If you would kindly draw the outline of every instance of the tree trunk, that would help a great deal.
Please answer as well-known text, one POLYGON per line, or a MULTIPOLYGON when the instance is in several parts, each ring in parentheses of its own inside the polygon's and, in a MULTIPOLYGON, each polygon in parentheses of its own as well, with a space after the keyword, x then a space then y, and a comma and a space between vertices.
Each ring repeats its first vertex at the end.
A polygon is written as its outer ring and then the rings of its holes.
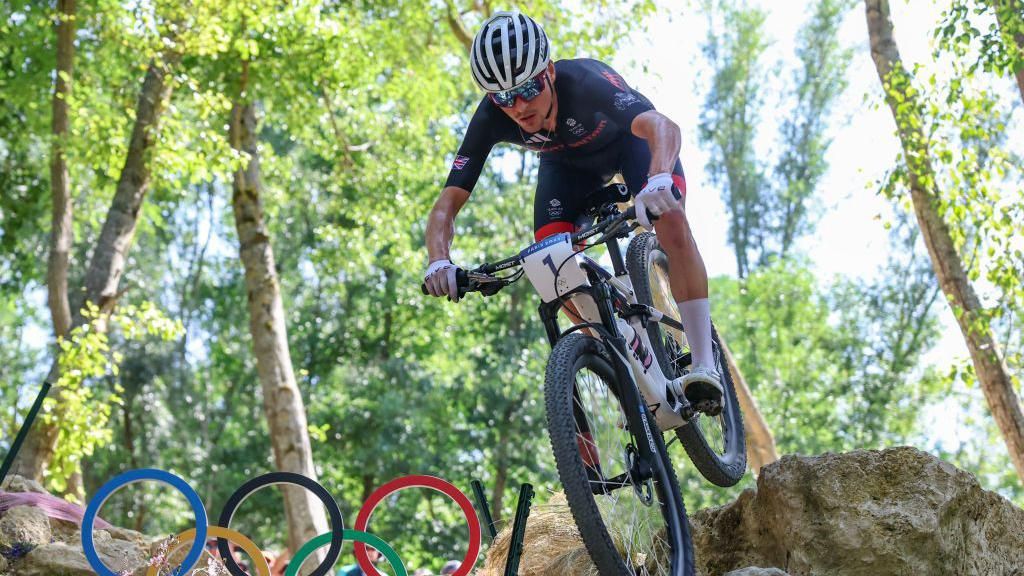
MULTIPOLYGON (((73 69, 75 25, 75 0, 58 0, 56 72, 55 87, 52 102, 52 134, 50 167, 52 200, 51 232, 47 274, 48 302, 52 320, 55 338, 59 340, 68 336, 72 321, 68 296, 67 282, 70 252, 73 241, 73 210, 68 171, 65 154, 70 121, 68 109, 68 100, 71 94, 73 69)), ((63 495, 75 502, 82 502, 85 497, 80 469, 69 476, 63 495)))
POLYGON ((744 417, 744 426, 749 466, 756 476, 764 466, 779 459, 774 438, 764 419, 724 338, 719 334, 724 359, 730 372, 741 410, 744 417))
MULTIPOLYGON (((251 334, 276 468, 316 479, 304 405, 294 375, 288 346, 284 311, 273 251, 263 216, 255 105, 236 101, 232 111, 230 138, 233 148, 248 155, 249 163, 234 173, 232 203, 236 227, 240 245, 240 258, 244 266, 251 334)), ((294 551, 307 541, 329 530, 324 507, 315 495, 299 487, 284 486, 283 490, 288 528, 289 548, 294 551)), ((247 77, 248 65, 243 66, 243 81, 247 77)))
MULTIPOLYGON (((172 91, 171 72, 180 59, 180 54, 171 52, 149 64, 136 105, 135 119, 124 164, 115 193, 85 277, 85 291, 82 305, 72 308, 71 330, 85 323, 81 309, 87 301, 93 303, 108 314, 115 304, 118 288, 137 223, 137 216, 150 184, 149 156, 156 141, 159 120, 172 91)), ((40 481, 54 454, 59 430, 57 426, 39 422, 29 434, 16 462, 17 473, 40 481)), ((56 400, 54 421, 60 421, 62 409, 60 387, 54 386, 51 393, 56 400)), ((46 380, 55 384, 59 378, 59 362, 54 360, 46 380)), ((102 331, 107 329, 102 315, 96 323, 96 329, 102 331)))
POLYGON ((59 21, 57 27, 57 72, 52 107, 51 177, 52 209, 50 249, 47 275, 48 301, 56 338, 66 337, 71 327, 71 317, 67 291, 67 280, 70 250, 73 242, 72 216, 73 210, 65 154, 66 141, 69 128, 68 99, 71 93, 73 68, 75 24, 75 0, 58 0, 59 21))
POLYGON ((1024 4, 1019 0, 994 0, 993 3, 1007 52, 1016 53, 1017 68, 1013 71, 1023 102, 1024 100, 1024 4))
MULTIPOLYGON (((135 434, 133 428, 133 419, 132 412, 134 405, 135 394, 132 392, 125 394, 122 405, 123 431, 123 436, 124 448, 128 455, 130 469, 138 469, 139 467, 136 456, 135 445, 135 434)), ((142 532, 145 512, 145 499, 140 499, 132 504, 132 508, 139 510, 132 529, 138 532, 142 532)))
POLYGON ((372 495, 375 488, 375 478, 373 474, 367 473, 362 474, 362 489, 361 502, 367 502, 372 495))
POLYGON ((158 122, 172 91, 171 71, 179 62, 181 54, 173 53, 164 55, 162 62, 153 61, 149 66, 137 104, 135 120, 124 167, 118 182, 115 195, 100 236, 96 251, 85 279, 87 299, 95 304, 108 315, 116 303, 119 283, 122 276, 137 224, 137 218, 149 186, 151 178, 149 161, 152 150, 156 142, 158 122))
POLYGON ((953 310, 968 348, 985 398, 1007 445, 1008 451, 1019 477, 1024 478, 1024 415, 1003 355, 982 312, 983 308, 969 280, 946 223, 937 211, 935 174, 930 160, 926 134, 922 134, 921 109, 910 86, 910 76, 903 67, 894 38, 888 2, 884 0, 865 0, 872 58, 886 94, 886 100, 892 110, 908 167, 912 204, 939 283, 953 310), (901 114, 910 114, 911 118, 901 118, 901 114))

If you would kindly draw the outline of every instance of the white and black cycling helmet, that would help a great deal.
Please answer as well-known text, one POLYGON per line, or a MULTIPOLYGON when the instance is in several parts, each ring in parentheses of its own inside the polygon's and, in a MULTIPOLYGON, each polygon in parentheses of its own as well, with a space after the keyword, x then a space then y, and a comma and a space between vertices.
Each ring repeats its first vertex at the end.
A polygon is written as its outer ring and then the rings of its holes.
POLYGON ((532 19, 516 11, 505 11, 496 13, 484 23, 474 39, 470 53, 470 60, 473 78, 482 89, 491 93, 511 90, 526 82, 543 71, 550 61, 548 39, 542 28, 532 19))

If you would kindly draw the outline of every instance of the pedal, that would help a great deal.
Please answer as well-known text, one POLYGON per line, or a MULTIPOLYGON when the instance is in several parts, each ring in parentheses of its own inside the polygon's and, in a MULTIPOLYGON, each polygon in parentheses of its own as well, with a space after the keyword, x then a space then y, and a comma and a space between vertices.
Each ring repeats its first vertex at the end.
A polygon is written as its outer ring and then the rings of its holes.
POLYGON ((697 381, 691 383, 686 389, 685 393, 688 400, 695 405, 697 405, 708 402, 720 403, 722 394, 719 389, 708 383, 697 381))
POLYGON ((708 399, 697 402, 694 406, 696 411, 714 417, 720 415, 723 409, 722 403, 719 401, 708 399))
POLYGON ((694 416, 696 412, 693 405, 681 394, 677 394, 673 388, 674 381, 670 381, 666 389, 666 398, 669 409, 678 414, 683 420, 688 421, 694 416))

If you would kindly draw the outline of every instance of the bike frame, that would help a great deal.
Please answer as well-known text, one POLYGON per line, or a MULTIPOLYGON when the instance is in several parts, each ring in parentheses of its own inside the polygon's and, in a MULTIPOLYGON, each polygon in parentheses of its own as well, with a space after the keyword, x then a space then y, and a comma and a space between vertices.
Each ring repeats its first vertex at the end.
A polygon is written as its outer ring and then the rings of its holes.
MULTIPOLYGON (((647 474, 637 480, 645 482, 656 477, 662 487, 672 492, 660 501, 666 521, 674 524, 670 534, 682 535, 683 510, 677 509, 676 502, 683 502, 677 484, 670 481, 665 461, 659 455, 652 425, 660 435, 661 429, 651 422, 651 413, 646 400, 641 394, 638 380, 643 379, 646 384, 650 374, 633 370, 629 358, 632 353, 616 319, 617 315, 628 321, 633 316, 640 316, 643 326, 649 321, 661 321, 680 329, 681 325, 654 309, 638 304, 633 290, 620 279, 626 273, 617 234, 604 241, 608 248, 614 271, 612 275, 591 258, 584 256, 580 265, 587 271, 591 285, 573 290, 559 298, 539 305, 539 312, 552 348, 564 336, 574 331, 589 328, 598 333, 612 355, 612 364, 617 377, 612 391, 620 401, 641 462, 645 464, 638 468, 647 474), (599 315, 598 319, 583 318, 584 322, 573 326, 563 332, 559 330, 557 316, 567 300, 574 300, 587 296, 596 307, 599 315), (616 312, 616 303, 621 312, 616 312)), ((685 544, 680 536, 672 545, 673 555, 671 560, 674 573, 682 573, 685 560, 685 544)), ((645 330, 639 330, 638 335, 650 351, 651 349, 645 330)), ((652 384, 665 386, 666 382, 652 384)))
MULTIPOLYGON (((653 350, 646 328, 649 322, 661 322, 682 332, 682 325, 655 308, 638 303, 634 290, 622 278, 628 278, 618 240, 623 234, 617 234, 602 241, 607 246, 614 273, 610 273, 596 261, 584 254, 580 255, 580 265, 587 273, 591 286, 578 288, 557 299, 540 304, 539 312, 551 347, 561 338, 572 331, 603 325, 608 332, 618 335, 628 343, 626 358, 631 359, 633 379, 651 402, 650 406, 662 431, 667 431, 685 425, 694 412, 685 398, 678 398, 668 392, 659 395, 656 391, 667 391, 669 381, 653 350), (610 290, 609 299, 614 305, 612 311, 630 325, 630 335, 625 334, 621 326, 612 319, 612 324, 608 325, 604 317, 593 317, 594 305, 602 296, 593 291, 598 285, 606 285, 610 290), (560 331, 558 324, 558 312, 568 301, 572 301, 583 323, 574 325, 565 331, 560 331), (644 357, 657 368, 649 370, 639 365, 644 357), (661 404, 667 402, 666 411, 659 411, 661 404)), ((581 237, 586 238, 586 232, 581 237)))

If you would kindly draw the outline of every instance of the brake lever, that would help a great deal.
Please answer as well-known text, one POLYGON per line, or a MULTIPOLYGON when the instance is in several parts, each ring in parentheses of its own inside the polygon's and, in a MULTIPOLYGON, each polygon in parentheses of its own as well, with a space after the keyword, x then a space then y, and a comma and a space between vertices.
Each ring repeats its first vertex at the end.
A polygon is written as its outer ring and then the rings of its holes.
POLYGON ((484 296, 491 296, 497 293, 505 286, 504 279, 493 276, 482 272, 470 271, 467 275, 470 283, 474 285, 474 290, 478 291, 484 296))

